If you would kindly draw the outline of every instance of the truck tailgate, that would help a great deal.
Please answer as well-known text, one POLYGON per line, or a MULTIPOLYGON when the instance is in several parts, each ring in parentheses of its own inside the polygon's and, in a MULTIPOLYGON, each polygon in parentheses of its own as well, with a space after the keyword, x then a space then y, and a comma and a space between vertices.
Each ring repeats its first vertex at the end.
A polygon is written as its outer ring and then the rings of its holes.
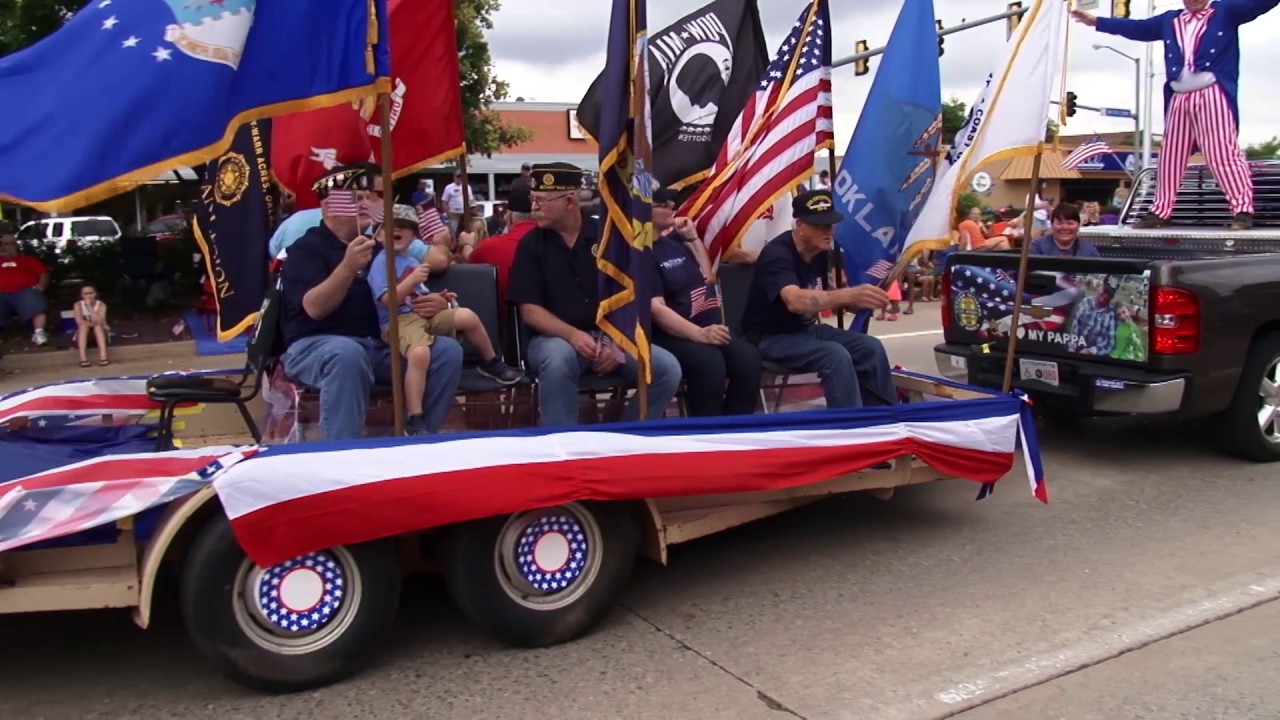
MULTIPOLYGON (((1028 273, 1018 331, 1017 355, 1084 358, 1097 362, 1137 365, 1147 361, 1149 328, 1147 319, 1151 280, 1148 261, 1138 259, 1030 256, 1028 273)), ((947 260, 948 275, 944 295, 944 336, 947 343, 983 347, 1003 353, 1009 336, 1017 278, 1018 256, 1012 253, 973 252, 952 254, 947 260)))

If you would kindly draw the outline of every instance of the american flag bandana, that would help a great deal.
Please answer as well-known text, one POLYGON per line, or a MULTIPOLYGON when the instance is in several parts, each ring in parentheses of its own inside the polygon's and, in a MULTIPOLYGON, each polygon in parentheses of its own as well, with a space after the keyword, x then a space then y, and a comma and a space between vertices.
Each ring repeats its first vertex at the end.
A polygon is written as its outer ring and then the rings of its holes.
POLYGON ((333 190, 322 202, 326 213, 334 217, 343 217, 354 218, 358 217, 360 207, 354 190, 340 190, 333 190))
POLYGON ((418 237, 423 240, 428 241, 437 234, 447 229, 441 219, 440 215, 434 208, 428 207, 417 207, 418 217, 418 237))

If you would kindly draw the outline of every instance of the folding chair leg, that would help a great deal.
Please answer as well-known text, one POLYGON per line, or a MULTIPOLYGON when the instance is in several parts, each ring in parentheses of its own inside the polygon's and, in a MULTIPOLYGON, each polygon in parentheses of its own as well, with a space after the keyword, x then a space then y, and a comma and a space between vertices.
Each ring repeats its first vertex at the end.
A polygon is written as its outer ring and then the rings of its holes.
POLYGON ((774 411, 775 413, 779 412, 780 408, 786 389, 789 387, 790 375, 784 375, 781 379, 781 384, 777 390, 777 396, 775 403, 774 411))
POLYGON ((166 403, 162 405, 159 416, 156 440, 156 452, 162 452, 170 449, 173 434, 172 425, 174 421, 174 415, 175 403, 166 403))
POLYGON ((256 423, 252 417, 244 401, 239 401, 235 403, 256 445, 261 443, 261 433, 256 423))

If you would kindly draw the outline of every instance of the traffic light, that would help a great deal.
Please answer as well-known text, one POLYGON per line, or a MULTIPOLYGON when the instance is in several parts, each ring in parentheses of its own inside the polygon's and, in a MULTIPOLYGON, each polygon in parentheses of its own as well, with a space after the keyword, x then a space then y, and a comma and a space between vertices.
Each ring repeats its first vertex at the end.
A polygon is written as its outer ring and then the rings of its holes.
MULTIPOLYGON (((938 56, 941 57, 944 53, 944 38, 940 34, 937 41, 938 45, 938 56)), ((940 33, 944 30, 944 26, 942 20, 936 20, 937 31, 940 33)))
MULTIPOLYGON (((1006 18, 1006 34, 1008 40, 1013 35, 1020 23, 1022 17, 1021 13, 1016 15, 1012 15, 1006 18)), ((1010 2, 1007 6, 1007 11, 1012 12, 1017 10, 1021 10, 1023 6, 1022 2, 1010 2)))
MULTIPOLYGON (((869 73, 869 59, 862 58, 855 61, 855 76, 861 76, 869 73)), ((868 52, 869 46, 867 40, 858 40, 855 45, 855 54, 861 54, 868 52)))
POLYGON ((1112 9, 1111 16, 1117 18, 1130 18, 1130 5, 1129 0, 1112 0, 1112 9))
POLYGON ((1065 98, 1065 115, 1068 117, 1074 117, 1077 111, 1077 95, 1073 92, 1067 91, 1065 98))

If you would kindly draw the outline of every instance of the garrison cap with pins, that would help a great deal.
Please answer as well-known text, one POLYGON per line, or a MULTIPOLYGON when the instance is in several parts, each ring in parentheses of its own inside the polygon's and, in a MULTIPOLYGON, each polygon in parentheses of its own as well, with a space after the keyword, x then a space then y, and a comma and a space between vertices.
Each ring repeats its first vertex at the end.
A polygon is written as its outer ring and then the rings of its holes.
POLYGON ((322 200, 335 190, 361 190, 368 191, 374 189, 374 180, 380 174, 380 170, 377 166, 370 163, 359 163, 334 167, 327 171, 317 179, 311 188, 322 200))
POLYGON ((836 210, 829 190, 819 189, 804 192, 795 197, 792 204, 793 218, 814 225, 835 225, 841 222, 845 217, 836 210))
POLYGON ((532 190, 541 192, 558 191, 575 191, 581 189, 584 174, 582 169, 569 163, 561 162, 553 162, 534 165, 531 170, 531 177, 534 186, 532 190))

